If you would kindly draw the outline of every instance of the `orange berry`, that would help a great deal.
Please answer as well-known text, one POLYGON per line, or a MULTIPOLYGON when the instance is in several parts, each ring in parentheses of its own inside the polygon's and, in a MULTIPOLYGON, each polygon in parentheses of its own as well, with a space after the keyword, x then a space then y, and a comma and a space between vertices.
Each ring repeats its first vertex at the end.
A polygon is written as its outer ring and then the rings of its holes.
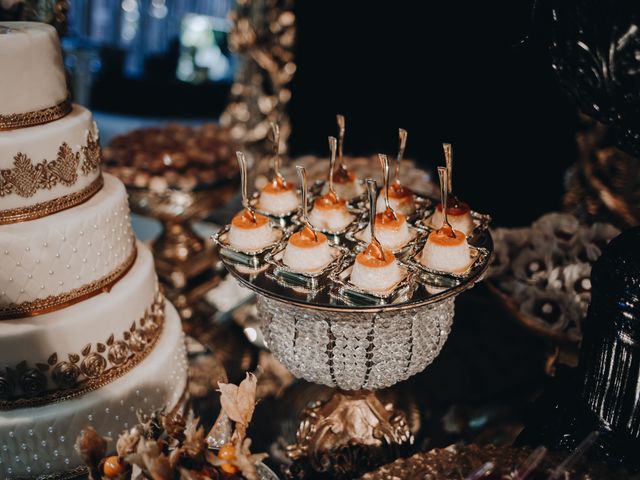
POLYGON ((105 459, 103 466, 103 474, 109 478, 116 478, 121 475, 124 471, 124 467, 117 456, 110 456, 105 459))
POLYGON ((220 466, 220 469, 225 473, 231 475, 235 474, 238 472, 238 468, 234 465, 229 463, 225 463, 220 466))
POLYGON ((224 445, 219 449, 218 456, 221 460, 232 460, 236 459, 236 449, 234 445, 229 443, 224 445))

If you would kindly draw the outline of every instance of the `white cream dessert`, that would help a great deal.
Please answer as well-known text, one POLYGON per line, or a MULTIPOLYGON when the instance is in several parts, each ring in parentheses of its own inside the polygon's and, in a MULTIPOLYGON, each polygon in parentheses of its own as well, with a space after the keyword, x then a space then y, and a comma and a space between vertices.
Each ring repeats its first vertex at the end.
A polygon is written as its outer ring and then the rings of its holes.
POLYGON ((377 292, 384 292, 389 290, 399 283, 402 278, 402 273, 397 261, 391 250, 385 248, 383 252, 371 243, 366 249, 357 255, 353 266, 350 278, 351 283, 363 290, 377 292))
MULTIPOLYGON (((447 213, 449 224, 456 230, 462 231, 465 235, 470 236, 473 232, 474 228, 474 224, 469 205, 458 199, 453 195, 449 195, 447 203, 447 213)), ((431 220, 431 222, 434 228, 442 228, 444 221, 442 209, 442 205, 441 203, 437 205, 431 220)))
POLYGON ((276 176, 273 181, 267 184, 261 191, 258 203, 258 208, 267 213, 274 215, 285 215, 293 212, 297 210, 299 205, 299 197, 292 184, 283 180, 280 176, 276 176))
MULTIPOLYGON (((333 186, 334 190, 338 196, 348 202, 349 202, 363 194, 365 190, 363 186, 354 173, 339 165, 334 175, 333 182, 334 182, 333 186)), ((323 194, 328 193, 328 183, 323 188, 323 194)))
POLYGON ((309 221, 315 228, 331 232, 341 232, 352 223, 355 217, 348 212, 346 202, 332 192, 328 193, 316 199, 312 210, 309 216, 309 221))
POLYGON ((246 209, 240 213, 233 217, 228 234, 228 240, 231 246, 238 250, 250 253, 260 250, 274 243, 274 233, 273 228, 266 216, 251 212, 246 209))
POLYGON ((452 229, 446 226, 430 233, 423 249, 420 260, 423 265, 434 270, 453 273, 462 273, 468 269, 471 259, 471 253, 465 234, 461 231, 452 229))
MULTIPOLYGON (((395 182, 389 186, 389 204, 395 212, 405 215, 412 215, 415 211, 414 194, 409 188, 405 187, 399 183, 395 182)), ((377 209, 382 212, 385 208, 385 201, 382 195, 378 197, 377 204, 377 209)))
MULTIPOLYGON (((383 248, 396 251, 405 246, 411 240, 411 236, 406 218, 404 215, 398 213, 394 216, 393 212, 389 210, 385 211, 383 206, 383 212, 376 214, 375 223, 376 236, 383 248)), ((366 242, 371 242, 370 226, 368 225, 362 234, 362 240, 366 242)))
POLYGON ((293 270, 302 273, 312 273, 320 271, 330 263, 333 259, 327 236, 319 232, 315 232, 306 225, 303 229, 293 234, 289 239, 283 255, 283 263, 293 270))

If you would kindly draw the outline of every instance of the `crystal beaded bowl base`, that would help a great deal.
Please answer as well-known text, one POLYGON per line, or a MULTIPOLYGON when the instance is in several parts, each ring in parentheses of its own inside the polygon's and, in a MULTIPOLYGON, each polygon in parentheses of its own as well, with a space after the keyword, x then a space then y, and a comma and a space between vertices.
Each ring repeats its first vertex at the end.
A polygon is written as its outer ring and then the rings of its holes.
POLYGON ((408 378, 424 369, 437 357, 449 334, 454 316, 454 297, 449 297, 439 302, 410 309, 363 312, 354 312, 335 310, 317 310, 301 307, 260 295, 257 304, 262 329, 268 346, 274 354, 295 376, 312 382, 348 390, 375 390, 385 388, 408 378))

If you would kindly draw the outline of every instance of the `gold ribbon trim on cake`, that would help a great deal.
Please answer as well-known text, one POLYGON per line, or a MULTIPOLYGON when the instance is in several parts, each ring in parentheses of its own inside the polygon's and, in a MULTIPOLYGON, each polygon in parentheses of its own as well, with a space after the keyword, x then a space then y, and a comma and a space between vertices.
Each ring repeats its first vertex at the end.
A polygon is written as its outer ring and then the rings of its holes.
POLYGON ((87 132, 86 145, 80 147, 80 151, 76 152, 65 142, 60 145, 57 156, 53 161, 45 159, 35 165, 26 154, 19 152, 14 156, 14 164, 12 168, 0 170, 0 198, 10 195, 16 195, 26 199, 35 195, 38 191, 51 189, 59 185, 70 187, 76 184, 81 175, 86 176, 99 169, 101 157, 98 135, 90 130, 87 132))
POLYGON ((71 99, 68 95, 66 99, 56 105, 34 111, 23 113, 6 114, 0 115, 0 130, 10 130, 40 125, 57 120, 65 116, 71 111, 72 107, 71 99))
MULTIPOLYGON (((64 308, 104 292, 108 292, 132 267, 137 256, 137 249, 134 242, 132 251, 128 258, 112 272, 99 279, 72 290, 59 295, 54 295, 44 298, 17 304, 16 303, 0 306, 0 320, 4 320, 28 317, 40 315, 64 308)), ((0 392, 0 399, 2 395, 0 392)))
POLYGON ((64 359, 56 353, 51 354, 46 361, 32 365, 24 361, 12 367, 0 370, 0 411, 39 406, 69 400, 98 389, 110 383, 128 372, 146 358, 153 349, 162 332, 165 319, 165 298, 159 291, 141 319, 133 321, 129 329, 119 334, 111 334, 105 341, 86 345, 77 353, 68 353, 64 359))
POLYGON ((95 195, 103 187, 104 181, 102 175, 99 175, 94 181, 82 190, 48 201, 35 204, 30 206, 0 211, 0 225, 15 223, 37 219, 43 217, 77 206, 85 202, 95 195))

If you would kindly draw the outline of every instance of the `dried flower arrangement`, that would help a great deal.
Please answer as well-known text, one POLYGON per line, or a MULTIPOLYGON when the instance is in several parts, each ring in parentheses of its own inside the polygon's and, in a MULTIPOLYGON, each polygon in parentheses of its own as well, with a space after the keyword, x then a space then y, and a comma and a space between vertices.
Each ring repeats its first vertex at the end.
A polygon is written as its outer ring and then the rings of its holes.
POLYGON ((246 432, 255 409, 257 378, 251 373, 238 385, 219 383, 222 411, 212 430, 207 434, 192 413, 186 416, 156 412, 148 416, 140 416, 140 423, 121 434, 116 443, 116 452, 112 454, 107 453, 109 439, 101 436, 91 427, 86 427, 76 441, 76 447, 88 469, 90 480, 118 479, 123 480, 196 480, 239 479, 258 480, 257 467, 267 455, 250 453, 251 439, 247 438, 246 432), (231 421, 235 427, 232 432, 231 421))
POLYGON ((490 289, 505 303, 518 319, 537 332, 556 340, 571 342, 579 342, 581 338, 581 320, 585 317, 591 296, 590 274, 592 265, 599 256, 604 246, 621 232, 610 224, 598 223, 583 225, 573 215, 561 213, 549 213, 536 220, 531 227, 510 229, 500 228, 492 231, 495 247, 495 253, 488 275, 490 289))

